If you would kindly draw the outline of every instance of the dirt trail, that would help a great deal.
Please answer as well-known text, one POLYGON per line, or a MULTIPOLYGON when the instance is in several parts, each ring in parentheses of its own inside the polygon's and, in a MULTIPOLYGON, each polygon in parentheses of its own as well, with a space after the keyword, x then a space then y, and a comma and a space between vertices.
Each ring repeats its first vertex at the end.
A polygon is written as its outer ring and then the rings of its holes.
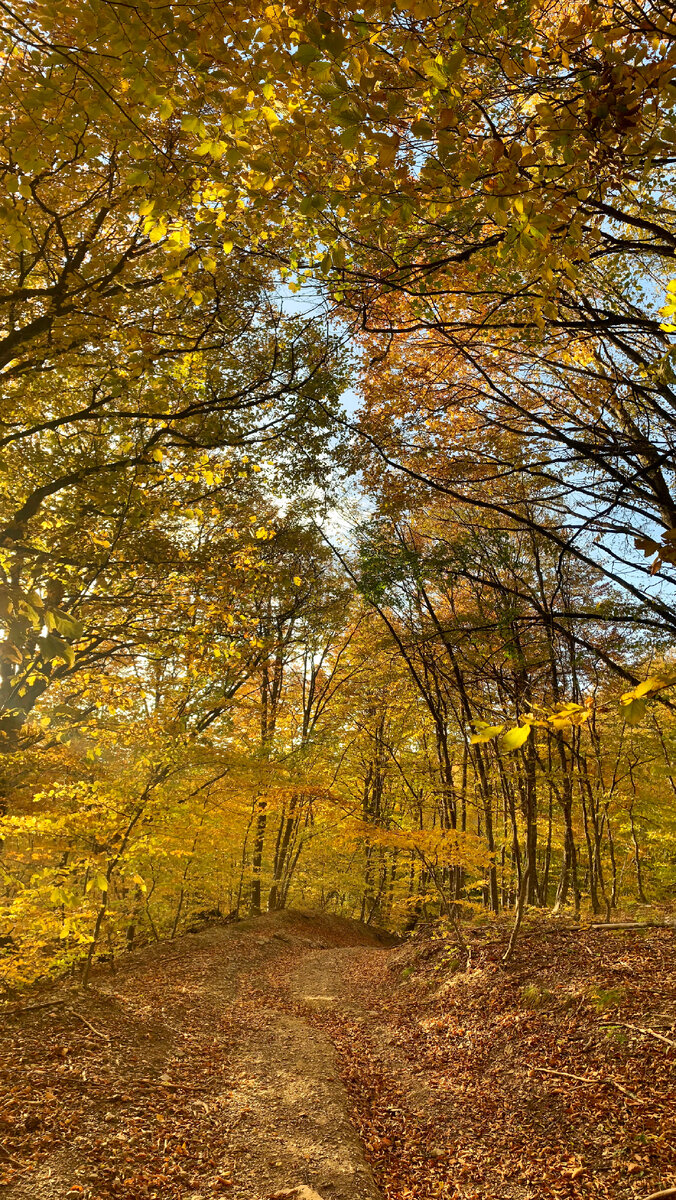
MULTIPOLYGON (((250 1027, 241 1047, 246 1052, 246 1076, 242 1091, 243 1102, 249 1097, 252 1110, 248 1124, 255 1137, 243 1152, 251 1187, 254 1173, 261 1171, 260 1145, 275 1147, 266 1161, 267 1173, 278 1187, 303 1184, 313 1187, 324 1200, 378 1200, 380 1196, 365 1158, 363 1148, 347 1114, 347 1097, 339 1076, 335 1050, 329 1036, 302 1015, 292 1015, 256 1004, 255 1029, 250 1027)), ((283 1003, 285 994, 299 1001, 300 1009, 338 1005, 344 955, 382 956, 383 949, 370 946, 347 950, 338 948, 316 950, 302 956, 299 965, 290 964, 288 973, 279 979, 280 992, 276 1002, 283 1003), (321 975, 321 990, 317 988, 317 974, 321 975)), ((259 1190, 242 1191, 242 1195, 259 1197, 259 1190)))
POLYGON ((464 971, 450 964, 446 942, 421 935, 392 954, 370 930, 339 918, 283 913, 203 931, 126 956, 115 973, 101 966, 88 993, 62 988, 32 1001, 55 1005, 0 1016, 0 1199, 15 1200, 267 1200, 282 1195, 304 1200, 538 1200, 638 1200, 676 1181, 676 981, 672 929, 602 932, 542 924, 526 930, 509 970, 502 963, 506 937, 491 927, 470 929, 471 962, 464 971))
POLYGON ((0 1171, 7 1200, 60 1200, 68 1195, 86 1200, 153 1200, 202 1200, 224 1194, 236 1200, 260 1200, 305 1184, 326 1200, 380 1200, 360 1139, 348 1117, 348 1105, 331 1039, 307 1016, 326 1008, 359 1018, 344 989, 345 972, 357 955, 371 961, 388 953, 373 933, 350 921, 288 913, 271 915, 230 926, 215 926, 171 944, 149 948, 124 960, 114 975, 101 968, 88 994, 58 991, 55 1008, 31 1010, 8 1019, 0 1037, 0 1171))

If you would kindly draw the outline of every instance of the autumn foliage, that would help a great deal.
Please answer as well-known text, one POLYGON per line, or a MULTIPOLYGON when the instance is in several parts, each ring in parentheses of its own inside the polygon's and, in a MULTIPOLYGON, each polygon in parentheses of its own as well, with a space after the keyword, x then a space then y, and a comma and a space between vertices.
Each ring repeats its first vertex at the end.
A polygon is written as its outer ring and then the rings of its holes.
POLYGON ((6 994, 69 970, 87 982, 94 963, 148 941, 175 937, 206 915, 231 916, 302 903, 404 930, 441 915, 462 935, 462 918, 531 906, 584 918, 672 903, 675 877, 674 562, 674 142, 676 135, 676 26, 668 4, 368 0, 368 4, 20 3, 4 6, 0 25, 1 405, 0 422, 0 960, 6 994))

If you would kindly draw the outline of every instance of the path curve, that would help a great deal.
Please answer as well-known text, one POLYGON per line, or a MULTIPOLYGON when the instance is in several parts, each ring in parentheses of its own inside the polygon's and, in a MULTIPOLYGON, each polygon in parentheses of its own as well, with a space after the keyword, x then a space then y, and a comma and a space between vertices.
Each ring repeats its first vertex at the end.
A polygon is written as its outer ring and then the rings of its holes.
POLYGON ((286 1195, 306 1200, 382 1200, 352 1121, 333 1043, 314 1018, 323 1006, 355 1016, 342 986, 345 971, 356 955, 370 959, 387 953, 372 932, 352 921, 282 912, 228 926, 211 927, 172 943, 150 947, 122 961, 116 975, 98 969, 90 992, 59 991, 60 1006, 19 1015, 4 1032, 17 1039, 22 1075, 13 1103, 4 1103, 7 1161, 4 1196, 10 1200, 206 1200, 225 1195, 237 1200, 263 1200, 286 1195))

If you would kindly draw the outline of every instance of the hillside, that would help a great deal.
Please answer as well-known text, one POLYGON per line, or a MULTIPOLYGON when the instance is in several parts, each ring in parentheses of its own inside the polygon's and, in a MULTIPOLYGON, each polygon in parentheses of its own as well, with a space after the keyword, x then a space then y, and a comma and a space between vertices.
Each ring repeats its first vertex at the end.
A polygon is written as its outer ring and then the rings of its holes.
POLYGON ((287 1193, 326 1200, 484 1200, 535 1200, 536 1196, 640 1198, 675 1181, 676 976, 672 929, 611 931, 529 928, 510 967, 499 964, 505 938, 477 928, 469 940, 465 970, 445 939, 421 936, 401 945, 356 922, 290 911, 219 925, 128 955, 115 970, 97 966, 88 992, 61 987, 5 1009, 2 1034, 2 1104, 0 1115, 3 1196, 10 1200, 137 1200, 205 1200, 222 1195, 238 1200, 264 1200, 287 1193))

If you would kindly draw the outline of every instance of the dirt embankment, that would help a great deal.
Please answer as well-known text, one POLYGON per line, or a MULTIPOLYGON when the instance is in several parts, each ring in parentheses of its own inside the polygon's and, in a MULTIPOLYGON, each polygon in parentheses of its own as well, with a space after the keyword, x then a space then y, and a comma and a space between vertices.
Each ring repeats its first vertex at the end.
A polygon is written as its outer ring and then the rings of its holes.
POLYGON ((0 1169, 6 1200, 114 1200, 210 1200, 221 1195, 256 1200, 293 1193, 300 1200, 534 1200, 545 1198, 635 1200, 676 1182, 676 969, 673 931, 588 931, 545 925, 525 932, 512 965, 500 963, 506 938, 487 928, 470 935, 468 964, 446 942, 423 939, 391 950, 364 926, 334 918, 285 912, 203 932, 129 956, 114 975, 99 969, 89 993, 50 992, 55 1005, 6 1016, 0 1042, 0 1169))
POLYGON ((468 935, 469 962, 450 942, 422 937, 389 955, 366 959, 347 985, 353 1012, 368 1010, 368 1020, 356 1021, 345 1012, 323 1013, 322 1026, 336 1046, 353 1113, 378 1185, 387 1200, 536 1200, 543 1198, 637 1200, 676 1186, 676 936, 673 929, 593 930, 534 919, 507 968, 502 962, 508 934, 487 926, 468 935))

